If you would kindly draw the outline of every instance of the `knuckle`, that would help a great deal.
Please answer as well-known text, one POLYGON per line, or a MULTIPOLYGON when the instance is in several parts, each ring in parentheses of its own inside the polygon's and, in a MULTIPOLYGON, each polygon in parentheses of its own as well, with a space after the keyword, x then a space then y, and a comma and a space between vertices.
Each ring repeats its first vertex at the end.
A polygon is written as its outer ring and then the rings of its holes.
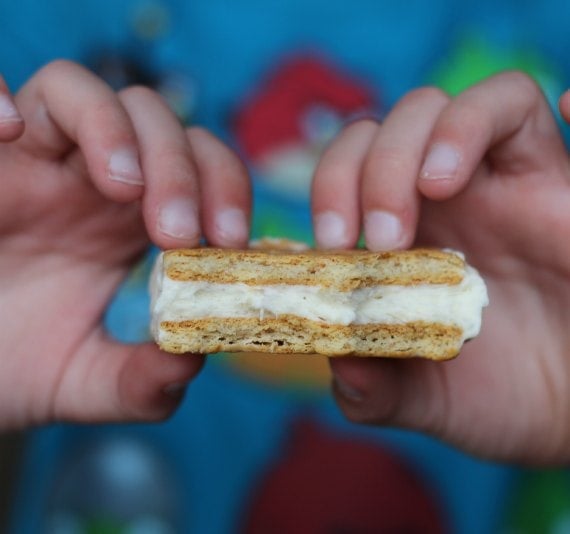
POLYGON ((377 147, 370 151, 364 163, 363 170, 363 179, 366 181, 374 181, 385 180, 390 181, 397 180, 415 173, 415 165, 406 149, 400 146, 387 146, 385 147, 377 147))
POLYGON ((79 64, 67 59, 58 59, 48 63, 40 69, 35 77, 43 87, 55 86, 62 83, 68 83, 68 80, 76 78, 78 74, 88 72, 87 69, 79 64))
POLYGON ((462 107, 456 115, 450 115, 447 119, 447 124, 452 132, 455 134, 454 137, 459 137, 461 132, 469 132, 473 135, 481 130, 486 130, 493 121, 488 108, 474 103, 470 103, 462 107))
POLYGON ((434 86, 425 86, 412 90, 401 98, 399 105, 408 106, 443 105, 445 105, 450 102, 450 97, 442 90, 434 86))
POLYGON ((191 186, 193 192, 198 187, 197 182, 197 171, 195 163, 187 147, 182 144, 171 143, 157 148, 154 156, 156 161, 159 162, 163 169, 164 181, 173 184, 185 185, 185 187, 191 186))
POLYGON ((237 153, 221 141, 206 129, 198 126, 193 126, 186 129, 187 137, 189 141, 189 145, 196 155, 197 161, 207 158, 208 162, 207 168, 216 173, 222 176, 248 181, 248 173, 246 165, 237 153))
MULTIPOLYGON (((111 95, 104 95, 93 102, 91 107, 87 109, 85 115, 88 118, 85 120, 90 120, 116 121, 119 110, 123 111, 116 99, 111 95)), ((116 123, 111 125, 115 127, 116 123)))
POLYGON ((492 115, 487 107, 466 96, 460 97, 450 106, 446 109, 434 127, 431 137, 431 144, 442 142, 449 142, 453 144, 462 143, 465 141, 466 132, 469 132, 469 136, 474 139, 479 137, 480 133, 489 130, 493 121, 492 115))
POLYGON ((481 88, 486 88, 490 93, 495 90, 508 109, 516 109, 520 112, 525 112, 538 106, 540 101, 544 99, 542 90, 538 83, 529 75, 521 71, 512 70, 500 73, 466 91, 458 96, 457 100, 461 105, 461 118, 469 121, 468 126, 487 125, 494 122, 495 118, 493 114, 498 105, 489 106, 488 98, 481 98, 481 88))
POLYGON ((63 75, 67 74, 70 70, 74 70, 83 69, 80 65, 70 60, 62 59, 58 59, 53 61, 52 61, 42 68, 40 72, 44 75, 63 75))
POLYGON ((131 131, 129 122, 127 121, 123 110, 113 95, 105 95, 92 103, 90 107, 86 108, 77 119, 77 130, 79 135, 87 134, 87 132, 107 130, 114 138, 119 139, 125 138, 130 142, 134 142, 134 135, 131 131))
POLYGON ((336 157, 331 153, 320 161, 314 173, 313 185, 328 187, 328 184, 335 184, 339 185, 348 180, 353 176, 354 172, 346 162, 336 157))
POLYGON ((511 85, 516 86, 517 93, 522 94, 530 98, 535 98, 542 93, 539 84, 530 76, 522 71, 512 70, 497 75, 498 79, 511 85))
POLYGON ((187 146, 183 143, 171 142, 167 144, 164 144, 157 148, 156 156, 157 160, 163 162, 171 167, 171 170, 177 168, 186 174, 194 171, 194 161, 187 146))
POLYGON ((186 130, 189 137, 194 138, 211 140, 213 136, 207 129, 201 126, 189 126, 186 130))
POLYGON ((133 85, 123 89, 118 93, 121 97, 129 99, 146 100, 158 100, 162 101, 162 98, 156 91, 149 87, 144 85, 133 85))
POLYGON ((538 82, 533 78, 524 72, 515 70, 502 73, 497 76, 500 83, 508 85, 514 103, 512 105, 518 106, 519 109, 525 112, 542 108, 546 100, 544 93, 538 82))
POLYGON ((232 180, 236 177, 240 177, 243 175, 241 163, 239 159, 229 153, 217 158, 210 163, 211 167, 211 173, 214 173, 225 180, 232 180))
POLYGON ((372 117, 362 117, 357 119, 347 122, 344 126, 340 135, 342 135, 350 132, 351 135, 358 131, 358 132, 378 128, 379 125, 376 119, 372 117))
POLYGON ((175 115, 173 110, 165 98, 153 88, 143 85, 132 85, 120 90, 117 94, 120 101, 124 104, 127 109, 133 108, 148 109, 152 109, 164 114, 175 115))

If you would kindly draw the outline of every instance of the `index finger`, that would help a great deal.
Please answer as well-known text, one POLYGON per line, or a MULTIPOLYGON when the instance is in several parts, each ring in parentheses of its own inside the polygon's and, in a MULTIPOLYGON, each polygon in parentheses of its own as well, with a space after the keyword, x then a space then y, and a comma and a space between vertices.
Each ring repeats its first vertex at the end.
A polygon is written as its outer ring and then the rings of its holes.
POLYGON ((133 201, 142 195, 143 177, 140 162, 137 139, 130 117, 115 93, 103 80, 79 65, 66 61, 56 61, 43 68, 28 82, 16 96, 16 102, 27 123, 27 129, 17 145, 23 151, 34 156, 58 161, 78 146, 85 159, 90 176, 97 188, 109 198, 116 201, 133 201))
POLYGON ((436 200, 451 198, 465 187, 483 160, 489 162, 492 174, 502 173, 514 175, 536 171, 561 163, 560 155, 566 153, 553 115, 539 86, 527 75, 517 72, 507 72, 495 76, 467 90, 450 103, 442 113, 434 127, 418 183, 419 190, 427 197, 436 200))

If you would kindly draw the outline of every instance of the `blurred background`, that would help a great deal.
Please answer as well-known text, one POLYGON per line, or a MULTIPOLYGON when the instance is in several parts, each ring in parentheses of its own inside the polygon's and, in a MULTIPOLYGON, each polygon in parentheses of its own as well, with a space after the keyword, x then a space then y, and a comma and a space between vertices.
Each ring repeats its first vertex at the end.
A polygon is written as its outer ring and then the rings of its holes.
MULTIPOLYGON (((18 534, 49 533, 65 534, 284 533, 563 533, 570 533, 570 478, 565 470, 527 470, 478 461, 429 438, 408 432, 355 426, 345 421, 330 396, 328 363, 320 357, 268 357, 246 354, 211 356, 204 371, 192 385, 178 413, 164 424, 95 426, 58 425, 0 437, 0 531, 18 534)), ((254 178, 255 203, 253 237, 276 236, 312 242, 309 207, 310 177, 322 149, 346 121, 364 115, 381 118, 406 91, 425 84, 436 85, 453 94, 504 68, 525 70, 540 83, 553 106, 570 81, 570 6, 566 0, 523 1, 385 0, 289 0, 285 2, 210 0, 102 0, 0 1, 0 70, 14 92, 38 69, 55 58, 69 58, 90 67, 116 89, 138 82, 160 90, 184 123, 204 125, 234 147, 246 161, 254 178)), ((129 277, 109 309, 105 322, 114 336, 128 343, 149 338, 147 281, 152 253, 129 277)))

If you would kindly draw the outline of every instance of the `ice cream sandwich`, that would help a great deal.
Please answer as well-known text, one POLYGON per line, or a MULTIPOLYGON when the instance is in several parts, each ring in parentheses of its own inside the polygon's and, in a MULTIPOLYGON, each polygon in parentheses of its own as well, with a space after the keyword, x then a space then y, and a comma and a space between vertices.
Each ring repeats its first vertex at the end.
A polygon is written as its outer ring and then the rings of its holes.
POLYGON ((168 250, 158 256, 151 281, 152 335, 163 350, 174 353, 258 352, 299 354, 312 353, 340 356, 422 357, 435 360, 449 359, 457 355, 465 341, 476 336, 481 328, 482 309, 488 302, 485 283, 474 268, 468 265, 460 254, 452 251, 425 249, 377 253, 361 250, 352 251, 270 250, 231 250, 211 248, 168 250))

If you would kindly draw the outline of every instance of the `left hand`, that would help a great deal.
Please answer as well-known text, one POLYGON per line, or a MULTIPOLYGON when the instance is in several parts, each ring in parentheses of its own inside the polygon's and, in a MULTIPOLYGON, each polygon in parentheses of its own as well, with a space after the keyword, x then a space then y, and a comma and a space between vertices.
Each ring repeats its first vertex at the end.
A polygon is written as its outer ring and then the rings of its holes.
MULTIPOLYGON (((162 248, 197 246, 203 233, 213 245, 241 247, 247 245, 250 204, 249 179, 240 161, 219 141, 199 127, 185 130, 160 97, 149 89, 137 87, 114 93, 104 82, 80 66, 61 61, 49 65, 34 75, 14 98, 21 117, 0 121, 0 178, 2 182, 0 208, 0 428, 19 427, 58 420, 85 421, 159 420, 171 414, 182 398, 184 386, 198 373, 204 358, 194 355, 176 356, 163 353, 152 343, 125 345, 110 339, 101 325, 102 316, 117 287, 151 242, 162 248)), ((0 93, 8 94, 3 84, 0 93)))

